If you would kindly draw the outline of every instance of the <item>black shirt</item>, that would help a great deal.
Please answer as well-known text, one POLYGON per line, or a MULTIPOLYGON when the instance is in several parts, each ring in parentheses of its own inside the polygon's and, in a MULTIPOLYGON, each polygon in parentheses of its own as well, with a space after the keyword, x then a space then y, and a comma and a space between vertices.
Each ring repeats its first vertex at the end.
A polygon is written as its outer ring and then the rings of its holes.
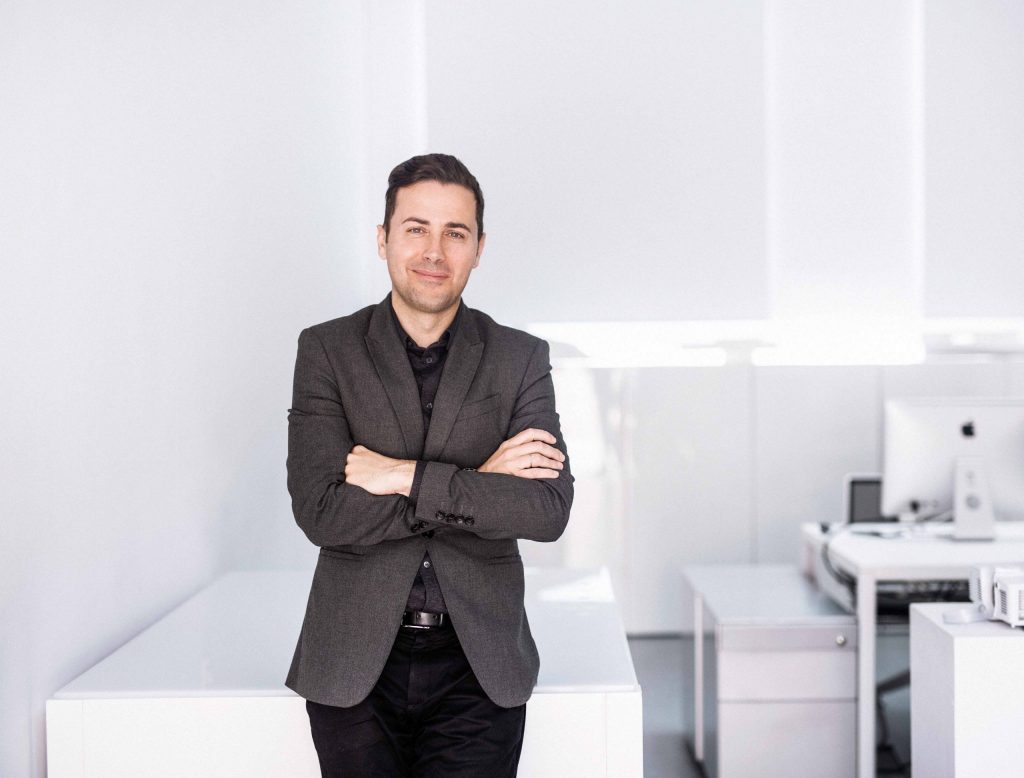
MULTIPOLYGON (((396 328, 405 348, 419 391, 425 431, 429 429, 433 406, 451 341, 461 315, 461 305, 451 325, 436 342, 425 348, 420 347, 405 333, 392 306, 391 311, 396 328)), ((406 610, 448 613, 429 552, 425 552, 407 601, 406 610)), ((416 502, 426 463, 418 460, 409 496, 410 503, 416 502)))

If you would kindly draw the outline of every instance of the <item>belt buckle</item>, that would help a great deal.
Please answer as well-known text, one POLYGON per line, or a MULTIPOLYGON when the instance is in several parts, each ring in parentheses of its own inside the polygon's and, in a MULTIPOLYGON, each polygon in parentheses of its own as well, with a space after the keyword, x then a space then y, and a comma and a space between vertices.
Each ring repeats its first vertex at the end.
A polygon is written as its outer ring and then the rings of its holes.
POLYGON ((437 614, 424 612, 408 611, 403 614, 402 627, 414 629, 430 629, 442 626, 445 621, 445 613, 437 614), (430 616, 432 621, 436 617, 437 624, 423 624, 411 623, 418 616, 430 616), (407 617, 411 622, 406 624, 407 617))

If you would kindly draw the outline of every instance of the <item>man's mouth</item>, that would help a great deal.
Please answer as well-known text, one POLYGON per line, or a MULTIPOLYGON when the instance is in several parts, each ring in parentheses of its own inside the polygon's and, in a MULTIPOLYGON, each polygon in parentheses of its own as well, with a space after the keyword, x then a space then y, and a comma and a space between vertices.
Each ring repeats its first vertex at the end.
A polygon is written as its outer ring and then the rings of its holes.
POLYGON ((412 272, 424 278, 432 280, 441 280, 448 277, 446 273, 439 273, 421 269, 417 269, 413 268, 412 272))

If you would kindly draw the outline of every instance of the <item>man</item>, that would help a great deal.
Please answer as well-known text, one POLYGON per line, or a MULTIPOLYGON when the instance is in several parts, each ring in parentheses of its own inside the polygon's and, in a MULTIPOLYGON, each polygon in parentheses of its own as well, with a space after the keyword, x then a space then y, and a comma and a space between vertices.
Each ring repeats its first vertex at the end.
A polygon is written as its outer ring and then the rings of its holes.
POLYGON ((525 704, 536 682, 539 660, 523 606, 524 580, 517 538, 554 542, 566 526, 573 493, 572 479, 557 416, 546 343, 465 306, 460 297, 484 247, 483 196, 475 177, 455 157, 433 153, 400 163, 390 175, 383 224, 377 227, 378 253, 387 265, 393 288, 384 302, 305 330, 300 335, 289 424, 288 484, 296 522, 320 551, 303 626, 286 684, 306 699, 313 739, 324 776, 515 776, 525 724, 525 704))

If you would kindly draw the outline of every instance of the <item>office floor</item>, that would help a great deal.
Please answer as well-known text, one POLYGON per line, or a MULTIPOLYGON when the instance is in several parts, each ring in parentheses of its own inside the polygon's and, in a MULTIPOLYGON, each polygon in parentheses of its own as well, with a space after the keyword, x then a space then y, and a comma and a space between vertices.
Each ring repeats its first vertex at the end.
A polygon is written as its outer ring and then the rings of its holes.
POLYGON ((683 734, 683 694, 690 691, 684 688, 684 663, 692 662, 692 637, 640 637, 628 639, 636 673, 643 692, 644 738, 644 778, 698 778, 702 775, 685 748, 683 734))
MULTIPOLYGON (((644 741, 644 778, 701 778, 701 773, 685 747, 683 735, 682 700, 689 691, 683 669, 692 659, 692 637, 635 637, 628 640, 639 682, 643 691, 644 741)), ((886 713, 895 746, 902 759, 909 759, 909 691, 904 689, 885 696, 886 713)), ((879 637, 878 652, 880 674, 887 675, 904 668, 907 663, 907 646, 905 634, 879 637)), ((898 777, 901 773, 879 771, 879 776, 898 777)), ((891 763, 880 756, 879 769, 891 763)), ((902 775, 910 776, 909 770, 902 775)))

